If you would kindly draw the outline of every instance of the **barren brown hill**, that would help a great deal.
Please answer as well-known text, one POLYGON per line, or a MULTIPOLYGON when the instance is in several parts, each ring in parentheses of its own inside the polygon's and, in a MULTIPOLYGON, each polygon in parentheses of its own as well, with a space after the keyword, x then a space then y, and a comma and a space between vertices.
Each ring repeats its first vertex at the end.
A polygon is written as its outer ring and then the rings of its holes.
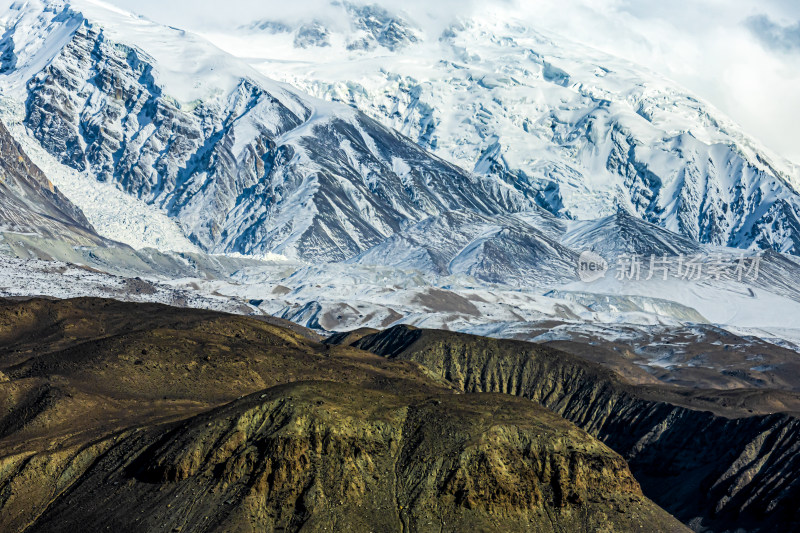
POLYGON ((299 333, 251 318, 160 306, 82 299, 66 301, 37 300, 0 303, 0 531, 17 531, 437 531, 685 531, 685 527, 645 497, 623 458, 586 432, 531 401, 499 394, 463 393, 416 362, 389 359, 354 348, 321 344, 299 333))

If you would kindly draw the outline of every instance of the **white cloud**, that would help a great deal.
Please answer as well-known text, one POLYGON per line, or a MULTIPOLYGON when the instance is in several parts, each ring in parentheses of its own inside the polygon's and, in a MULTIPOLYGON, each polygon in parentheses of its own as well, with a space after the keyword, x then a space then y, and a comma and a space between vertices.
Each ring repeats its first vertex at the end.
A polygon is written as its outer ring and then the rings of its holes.
POLYGON ((741 0, 676 0, 672 2, 645 0, 569 0, 565 3, 552 0, 538 0, 527 4, 528 16, 535 16, 555 30, 576 40, 643 65, 676 81, 709 101, 743 126, 746 131, 779 153, 800 164, 800 98, 800 53, 789 53, 764 44, 764 38, 751 31, 753 17, 765 17, 782 28, 791 30, 800 18, 800 3, 788 0, 767 0, 759 3, 741 0))

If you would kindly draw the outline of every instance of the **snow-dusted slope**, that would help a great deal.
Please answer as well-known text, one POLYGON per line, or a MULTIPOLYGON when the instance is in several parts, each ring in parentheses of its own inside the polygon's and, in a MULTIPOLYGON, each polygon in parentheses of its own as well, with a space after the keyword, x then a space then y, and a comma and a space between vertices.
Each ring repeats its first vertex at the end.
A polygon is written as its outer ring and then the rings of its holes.
POLYGON ((270 34, 256 27, 244 36, 218 35, 213 39, 234 52, 246 41, 248 58, 260 53, 260 68, 326 99, 347 102, 390 125, 450 161, 511 186, 532 201, 563 218, 592 219, 614 214, 620 209, 700 242, 744 248, 768 248, 800 254, 800 200, 795 189, 800 181, 799 169, 752 140, 718 111, 672 83, 637 66, 517 22, 507 13, 497 17, 488 15, 454 24, 440 35, 419 35, 419 42, 409 42, 399 52, 380 47, 365 51, 344 47, 359 24, 355 18, 350 29, 330 30, 329 47, 294 49, 287 33, 270 34))
POLYGON ((102 245, 103 241, 83 215, 28 157, 8 131, 4 124, 0 121, 0 233, 24 234, 59 239, 74 245, 102 245))
POLYGON ((518 218, 506 215, 485 216, 470 212, 456 211, 429 218, 406 229, 351 260, 355 263, 390 266, 423 271, 445 276, 463 274, 488 283, 499 283, 531 289, 535 287, 546 287, 575 280, 578 253, 561 245, 554 239, 518 218))
POLYGON ((45 175, 85 216, 98 233, 108 239, 127 244, 136 249, 153 248, 166 252, 198 252, 198 248, 185 235, 178 221, 170 218, 160 209, 128 194, 118 188, 114 182, 100 182, 88 171, 82 172, 63 164, 45 150, 24 126, 25 111, 23 105, 8 98, 3 98, 0 102, 0 117, 22 149, 45 175))
POLYGON ((178 288, 162 283, 146 281, 139 278, 130 278, 112 275, 93 269, 56 261, 44 261, 33 259, 18 259, 0 253, 0 298, 36 297, 41 296, 53 298, 82 298, 86 297, 111 298, 124 301, 145 302, 156 302, 179 307, 211 309, 232 313, 249 314, 260 314, 246 302, 235 298, 209 294, 204 294, 190 288, 178 288))
POLYGON ((590 250, 601 255, 609 261, 613 261, 621 256, 633 254, 647 257, 652 256, 694 255, 704 252, 704 247, 689 238, 635 218, 628 213, 621 212, 598 220, 571 222, 569 231, 564 233, 561 239, 563 245, 576 250, 590 250))
POLYGON ((5 32, 0 49, 0 80, 7 96, 26 101, 25 126, 41 145, 64 164, 116 185, 125 192, 159 208, 178 221, 193 242, 207 251, 254 253, 274 252, 311 260, 344 260, 379 243, 406 224, 453 209, 466 209, 489 215, 527 207, 518 193, 489 179, 480 179, 434 157, 404 137, 344 105, 317 100, 267 78, 190 33, 158 25, 94 1, 32 0, 15 4, 3 18, 5 32))

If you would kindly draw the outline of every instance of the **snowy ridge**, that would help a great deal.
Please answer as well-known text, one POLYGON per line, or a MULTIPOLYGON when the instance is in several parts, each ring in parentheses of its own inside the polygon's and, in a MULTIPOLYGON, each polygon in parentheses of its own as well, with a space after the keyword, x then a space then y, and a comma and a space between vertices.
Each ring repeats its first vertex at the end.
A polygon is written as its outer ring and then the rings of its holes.
POLYGON ((352 259, 352 263, 392 266, 429 272, 439 275, 466 275, 487 283, 498 283, 530 288, 545 287, 574 280, 578 254, 519 218, 500 215, 489 217, 469 212, 455 211, 430 218, 404 229, 398 234, 352 259))
POLYGON ((562 233, 561 244, 577 250, 592 250, 608 260, 613 260, 623 255, 658 256, 691 255, 699 254, 705 251, 704 247, 684 236, 674 233, 652 224, 644 222, 624 212, 597 220, 587 221, 575 221, 570 224, 569 230, 562 233))
POLYGON ((335 43, 323 49, 295 49, 278 34, 264 36, 256 29, 244 37, 212 35, 212 39, 234 52, 245 42, 264 38, 263 59, 256 66, 321 97, 350 104, 393 127, 449 161, 506 184, 532 202, 564 218, 593 219, 624 211, 702 243, 800 253, 800 200, 796 189, 800 183, 800 169, 753 141, 721 113, 684 90, 645 69, 513 21, 505 16, 465 20, 439 35, 426 35, 397 54, 385 49, 366 51, 335 49, 335 43))

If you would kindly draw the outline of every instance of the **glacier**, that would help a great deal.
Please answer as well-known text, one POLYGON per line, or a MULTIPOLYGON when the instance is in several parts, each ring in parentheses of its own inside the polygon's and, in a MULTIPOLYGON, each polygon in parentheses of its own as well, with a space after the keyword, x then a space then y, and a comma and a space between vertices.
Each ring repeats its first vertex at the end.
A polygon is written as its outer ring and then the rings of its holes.
POLYGON ((348 106, 315 99, 284 84, 273 81, 191 33, 161 26, 96 2, 31 1, 13 6, 5 18, 6 32, 1 47, 8 64, 0 75, 6 97, 25 102, 24 126, 45 150, 76 172, 86 172, 175 219, 190 242, 208 253, 273 253, 315 261, 343 261, 375 245, 407 224, 453 209, 469 209, 489 215, 526 209, 525 199, 487 179, 466 172, 430 154, 416 144, 348 106))

